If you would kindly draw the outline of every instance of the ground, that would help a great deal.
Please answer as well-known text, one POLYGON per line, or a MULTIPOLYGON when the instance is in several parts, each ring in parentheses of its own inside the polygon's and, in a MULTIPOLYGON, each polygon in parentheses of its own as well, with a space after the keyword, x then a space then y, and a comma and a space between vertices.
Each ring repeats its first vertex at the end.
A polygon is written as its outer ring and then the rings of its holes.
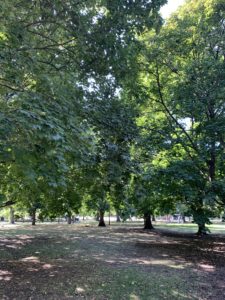
POLYGON ((104 228, 79 224, 67 225, 59 225, 55 224, 45 225, 41 224, 34 227, 29 225, 7 226, 0 227, 0 300, 11 299, 23 300, 30 299, 97 299, 101 300, 106 299, 118 300, 125 299, 137 300, 166 299, 213 299, 220 300, 225 299, 225 235, 221 235, 221 226, 214 227, 216 233, 204 238, 198 238, 189 232, 193 229, 192 225, 188 227, 177 225, 159 226, 153 231, 145 231, 141 229, 141 224, 115 225, 104 228))

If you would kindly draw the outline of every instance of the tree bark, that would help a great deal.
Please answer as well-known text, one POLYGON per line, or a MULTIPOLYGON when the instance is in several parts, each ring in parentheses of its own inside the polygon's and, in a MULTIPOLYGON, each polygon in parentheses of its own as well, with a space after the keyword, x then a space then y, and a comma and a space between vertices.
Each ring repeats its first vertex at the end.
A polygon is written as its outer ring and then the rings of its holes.
POLYGON ((14 210, 13 207, 10 206, 10 213, 9 222, 10 224, 14 224, 15 222, 14 214, 14 210))
POLYGON ((144 229, 148 229, 149 230, 154 229, 154 228, 151 221, 151 214, 149 213, 145 213, 144 216, 144 229))
POLYGON ((156 219, 154 213, 152 216, 152 221, 154 221, 155 223, 156 219))
POLYGON ((70 225, 72 223, 72 219, 71 214, 68 214, 67 217, 67 224, 70 225))
POLYGON ((101 211, 99 213, 99 222, 98 226, 103 227, 107 226, 106 225, 104 221, 104 213, 105 212, 101 211))
POLYGON ((36 209, 33 209, 31 215, 32 221, 32 225, 35 226, 36 224, 36 209))
POLYGON ((198 236, 202 236, 207 234, 207 230, 205 224, 198 224, 198 230, 197 234, 198 236))

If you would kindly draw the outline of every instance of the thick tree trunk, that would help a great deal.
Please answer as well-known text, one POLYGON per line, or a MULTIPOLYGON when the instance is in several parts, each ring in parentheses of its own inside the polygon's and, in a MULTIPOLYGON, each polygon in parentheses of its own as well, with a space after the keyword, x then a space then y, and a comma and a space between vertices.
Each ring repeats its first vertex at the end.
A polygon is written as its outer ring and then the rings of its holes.
POLYGON ((145 213, 144 216, 144 229, 148 229, 149 230, 154 229, 154 228, 151 221, 151 214, 149 213, 145 213))
POLYGON ((36 224, 36 209, 33 209, 31 214, 32 224, 34 227, 36 224))
POLYGON ((206 226, 206 224, 210 223, 209 216, 208 218, 207 211, 205 211, 203 204, 203 200, 204 199, 200 198, 198 203, 198 207, 193 207, 192 211, 193 213, 193 220, 198 226, 198 230, 196 234, 200 236, 207 234, 208 230, 209 231, 206 226))
POLYGON ((105 227, 106 225, 104 221, 104 213, 105 212, 101 211, 99 213, 99 222, 98 226, 105 227))
POLYGON ((207 230, 205 224, 198 224, 198 230, 197 235, 199 236, 206 235, 207 234, 207 230))
POLYGON ((10 224, 14 224, 15 222, 14 214, 14 210, 13 207, 10 207, 10 211, 9 222, 10 224))

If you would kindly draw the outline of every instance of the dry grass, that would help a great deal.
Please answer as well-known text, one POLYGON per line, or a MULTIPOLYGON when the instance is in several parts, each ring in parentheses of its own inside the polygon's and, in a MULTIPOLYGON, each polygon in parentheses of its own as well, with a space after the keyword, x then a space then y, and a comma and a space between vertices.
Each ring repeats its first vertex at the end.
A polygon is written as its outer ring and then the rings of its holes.
POLYGON ((225 299, 225 285, 224 281, 225 261, 225 237, 213 236, 202 239, 198 239, 189 234, 170 233, 161 230, 150 232, 143 231, 138 227, 114 226, 105 228, 89 227, 75 224, 70 226, 66 225, 39 225, 34 228, 28 225, 21 225, 16 227, 0 228, 0 299, 90 299, 137 299, 215 299, 220 300, 225 299))

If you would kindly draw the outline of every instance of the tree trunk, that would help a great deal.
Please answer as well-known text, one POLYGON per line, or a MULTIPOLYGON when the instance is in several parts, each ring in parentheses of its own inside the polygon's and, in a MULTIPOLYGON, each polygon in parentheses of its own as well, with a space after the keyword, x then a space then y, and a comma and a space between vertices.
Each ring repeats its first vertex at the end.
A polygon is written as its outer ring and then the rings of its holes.
POLYGON ((99 221, 100 219, 99 211, 98 213, 97 211, 96 217, 96 221, 99 221))
POLYGON ((9 222, 10 224, 14 224, 15 222, 14 214, 14 210, 13 207, 10 206, 10 213, 9 222))
POLYGON ((106 225, 104 221, 104 213, 105 212, 101 211, 99 213, 99 222, 98 226, 105 227, 106 225))
POLYGON ((33 209, 31 214, 32 224, 34 227, 36 224, 36 209, 33 209))
POLYGON ((198 230, 197 235, 199 236, 206 235, 207 234, 207 230, 205 224, 198 224, 198 230))
POLYGON ((156 219, 154 213, 152 216, 152 221, 154 221, 155 223, 156 219))
POLYGON ((221 222, 225 222, 225 213, 224 215, 223 213, 221 222))
POLYGON ((149 230, 154 229, 154 228, 151 221, 151 214, 149 213, 145 213, 144 216, 144 229, 148 229, 149 230))
POLYGON ((116 214, 116 222, 121 222, 120 216, 118 212, 116 214))
POLYGON ((70 225, 72 223, 72 219, 71 214, 68 214, 67 217, 67 224, 70 225))

